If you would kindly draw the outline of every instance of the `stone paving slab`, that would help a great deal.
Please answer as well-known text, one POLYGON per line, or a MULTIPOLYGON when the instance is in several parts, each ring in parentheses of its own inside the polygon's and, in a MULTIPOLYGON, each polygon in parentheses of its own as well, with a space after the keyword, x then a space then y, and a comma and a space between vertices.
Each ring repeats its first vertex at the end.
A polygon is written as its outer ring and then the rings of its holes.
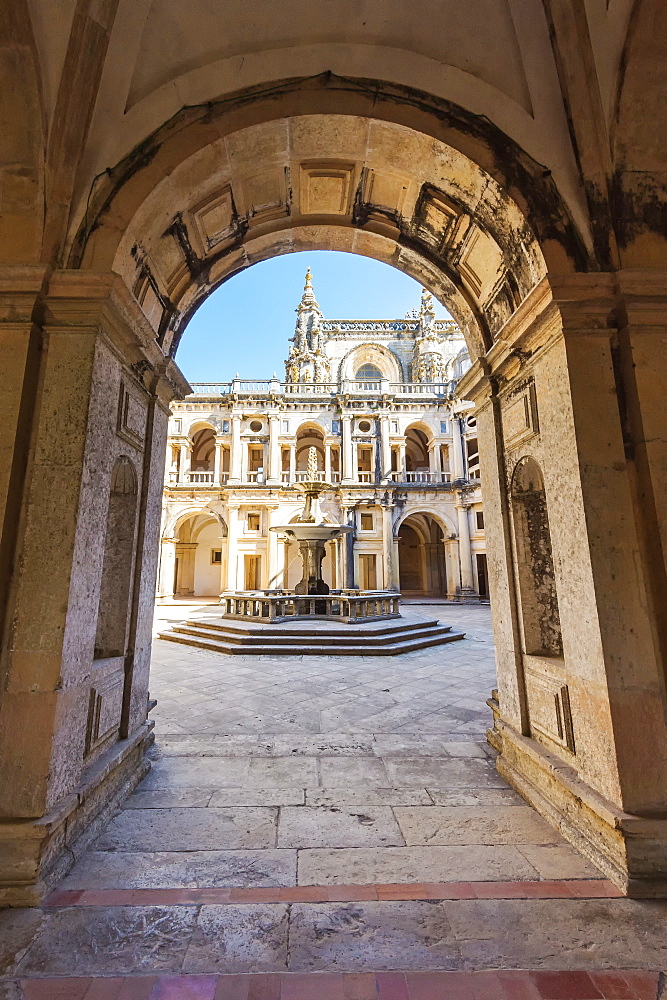
POLYGON ((204 787, 291 788, 319 785, 316 762, 309 758, 208 758, 166 758, 156 762, 149 773, 139 787, 140 791, 164 788, 200 786, 204 787))
POLYGON ((202 907, 183 962, 183 970, 187 973, 285 971, 288 966, 288 906, 281 904, 264 905, 221 906, 209 905, 202 907))
POLYGON ((562 837, 529 806, 477 806, 472 807, 450 807, 438 806, 396 807, 394 813, 407 845, 467 845, 478 844, 533 845, 562 844, 562 837))
POLYGON ((535 868, 515 846, 476 846, 430 847, 388 847, 343 849, 306 849, 299 852, 299 885, 330 885, 352 883, 464 881, 535 879, 539 877, 535 868))
POLYGON ((319 763, 320 782, 323 786, 338 787, 342 786, 368 788, 372 786, 389 788, 392 784, 383 761, 375 758, 344 757, 338 758, 321 757, 319 763))
POLYGON ((339 847, 346 848, 401 846, 404 841, 391 808, 384 806, 364 806, 355 807, 321 806, 284 807, 280 811, 277 846, 283 848, 339 847))
POLYGON ((396 786, 413 786, 445 789, 474 787, 479 788, 507 788, 506 784, 488 760, 451 758, 447 759, 429 758, 385 758, 384 763, 390 779, 389 784, 396 786))
POLYGON ((249 807, 229 807, 225 808, 189 809, 181 808, 124 810, 112 820, 104 833, 93 844, 95 851, 200 851, 241 848, 274 848, 276 839, 277 809, 249 807))
POLYGON ((273 752, 276 756, 283 756, 287 757, 296 755, 315 756, 365 756, 372 757, 374 753, 374 742, 372 737, 357 739, 352 738, 347 734, 326 733, 319 736, 279 736, 275 737, 273 752))
POLYGON ((242 806, 271 806, 278 807, 290 805, 305 805, 305 789, 261 788, 245 788, 241 789, 223 788, 214 791, 209 803, 210 807, 235 805, 242 806))
POLYGON ((600 873, 594 864, 586 859, 567 843, 559 846, 534 846, 522 845, 518 848, 520 852, 538 872, 541 878, 548 879, 565 879, 598 878, 600 873))
POLYGON ((199 850, 151 852, 144 850, 135 852, 89 851, 75 865, 68 875, 59 885, 60 890, 119 888, 155 888, 249 886, 284 886, 296 884, 297 851, 264 849, 260 850, 235 850, 215 851, 199 850))
POLYGON ((667 967, 667 901, 641 902, 627 899, 601 900, 463 900, 444 904, 454 934, 460 948, 462 967, 469 969, 522 967, 536 969, 646 968, 667 967))
POLYGON ((198 912, 197 907, 177 906, 122 907, 110 906, 97 908, 70 908, 57 911, 48 917, 16 969, 17 975, 71 975, 74 970, 79 975, 125 974, 145 972, 176 971, 181 969, 189 941, 196 923, 198 912))
POLYGON ((296 971, 360 971, 365 968, 394 969, 399 966, 404 969, 455 969, 460 967, 459 946, 450 925, 445 906, 439 903, 421 902, 370 902, 343 904, 293 904, 290 925, 290 968, 296 971))
POLYGON ((426 789, 416 788, 384 788, 371 786, 369 787, 348 787, 305 789, 305 796, 306 804, 310 806, 370 806, 385 805, 390 806, 407 805, 432 805, 432 799, 426 789))

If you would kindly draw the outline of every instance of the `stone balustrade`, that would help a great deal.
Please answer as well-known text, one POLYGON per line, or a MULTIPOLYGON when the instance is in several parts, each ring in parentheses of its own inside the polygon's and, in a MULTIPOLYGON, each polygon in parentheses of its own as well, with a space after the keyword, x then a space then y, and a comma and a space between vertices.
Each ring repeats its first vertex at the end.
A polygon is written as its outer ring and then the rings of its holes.
POLYGON ((331 619, 349 623, 400 617, 399 604, 400 594, 386 591, 333 591, 325 595, 298 595, 288 591, 225 592, 221 596, 220 602, 225 617, 262 622, 278 622, 303 619, 331 619))

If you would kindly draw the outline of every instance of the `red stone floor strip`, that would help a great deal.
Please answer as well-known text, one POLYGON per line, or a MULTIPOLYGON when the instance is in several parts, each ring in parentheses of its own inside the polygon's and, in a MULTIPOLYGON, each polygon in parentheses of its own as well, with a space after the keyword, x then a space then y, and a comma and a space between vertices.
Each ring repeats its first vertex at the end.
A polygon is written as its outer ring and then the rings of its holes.
POLYGON ((581 971, 519 971, 439 972, 292 973, 213 975, 171 975, 103 978, 60 978, 20 980, 23 1000, 656 1000, 660 973, 631 970, 581 971))
POLYGON ((397 900, 426 900, 495 899, 612 898, 624 895, 610 881, 603 879, 580 880, 502 881, 470 882, 424 883, 244 888, 188 888, 140 889, 56 890, 47 897, 44 905, 48 907, 121 905, 128 906, 181 904, 185 905, 239 903, 313 902, 397 900))

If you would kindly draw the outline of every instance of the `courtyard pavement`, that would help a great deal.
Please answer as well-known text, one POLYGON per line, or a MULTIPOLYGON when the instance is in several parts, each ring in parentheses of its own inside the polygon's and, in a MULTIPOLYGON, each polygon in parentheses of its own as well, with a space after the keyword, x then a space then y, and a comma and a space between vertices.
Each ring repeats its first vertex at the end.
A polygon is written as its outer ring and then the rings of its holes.
MULTIPOLYGON (((496 681, 489 607, 452 605, 421 610, 466 633, 462 641, 393 658, 230 656, 155 640, 152 682, 156 739, 149 773, 40 909, 0 913, 0 1000, 171 1000, 178 997, 206 1000, 302 1000, 333 997, 348 1000, 593 1000, 604 997, 626 1000, 663 996, 661 969, 667 968, 667 903, 626 900, 498 777, 484 732, 492 716, 484 703, 496 681)), ((166 621, 211 614, 211 607, 159 607, 157 629, 166 621)))

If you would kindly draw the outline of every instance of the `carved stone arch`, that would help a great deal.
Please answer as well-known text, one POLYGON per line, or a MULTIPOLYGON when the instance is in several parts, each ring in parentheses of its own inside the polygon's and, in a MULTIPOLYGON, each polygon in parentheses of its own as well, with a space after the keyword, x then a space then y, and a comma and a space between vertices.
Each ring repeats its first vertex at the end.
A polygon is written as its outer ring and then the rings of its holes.
POLYGON ((402 363, 400 359, 385 345, 370 342, 353 346, 342 358, 339 367, 339 379, 354 380, 358 369, 364 364, 369 363, 375 365, 389 382, 401 382, 406 381, 402 363))
POLYGON ((418 507, 406 509, 402 511, 394 526, 394 535, 396 536, 402 524, 411 516, 426 515, 434 520, 439 526, 445 538, 456 533, 457 530, 454 524, 450 524, 446 516, 440 511, 436 511, 420 504, 418 507))
POLYGON ((175 511, 167 521, 166 521, 163 534, 163 538, 172 538, 177 536, 178 532, 184 523, 190 518, 202 513, 205 508, 197 507, 193 507, 183 510, 175 511))

